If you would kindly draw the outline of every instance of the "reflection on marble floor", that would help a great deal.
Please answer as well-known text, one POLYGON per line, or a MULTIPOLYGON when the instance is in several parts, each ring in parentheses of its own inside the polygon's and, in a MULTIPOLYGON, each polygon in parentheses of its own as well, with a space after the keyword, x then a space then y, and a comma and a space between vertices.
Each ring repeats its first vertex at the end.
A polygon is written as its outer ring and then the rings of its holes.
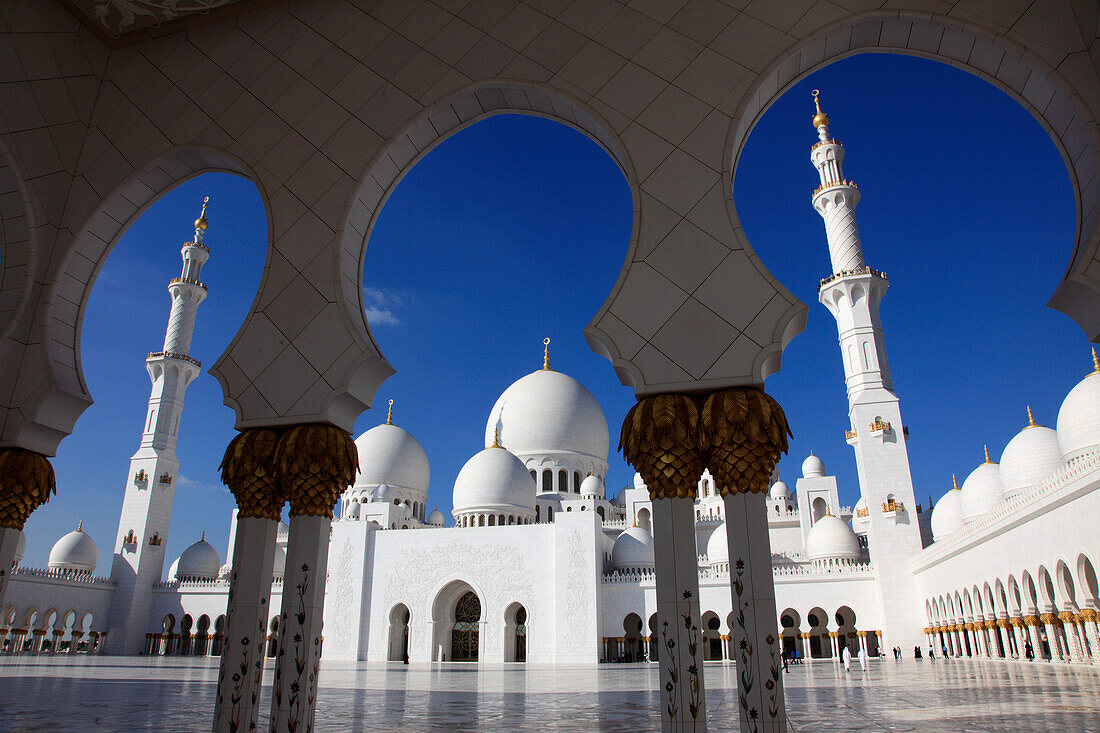
MULTIPOLYGON (((323 667, 317 719, 319 731, 595 731, 659 731, 655 665, 611 665, 567 667, 367 664, 328 664, 323 667)), ((919 731, 923 733, 1000 733, 1010 731, 1100 733, 1100 668, 1010 662, 928 661, 875 661, 867 673, 848 672, 828 661, 792 667, 786 678, 788 706, 793 731, 919 731)), ((188 658, 36 657, 0 657, 0 731, 208 731, 217 675, 217 660, 188 658)), ((705 669, 711 732, 737 731, 734 667, 709 663, 705 669)))

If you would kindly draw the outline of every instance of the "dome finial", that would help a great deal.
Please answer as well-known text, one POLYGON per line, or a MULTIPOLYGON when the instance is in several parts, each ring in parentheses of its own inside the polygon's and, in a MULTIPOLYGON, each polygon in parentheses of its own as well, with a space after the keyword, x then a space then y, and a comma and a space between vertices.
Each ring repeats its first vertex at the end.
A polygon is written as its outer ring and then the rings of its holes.
POLYGON ((494 430, 493 444, 489 447, 496 448, 502 448, 499 441, 499 427, 495 427, 494 430))
POLYGON ((988 451, 988 447, 987 445, 983 446, 985 457, 985 463, 991 463, 991 462, 988 451))
POLYGON ((1098 359, 1097 352, 1095 346, 1092 349, 1092 357, 1094 365, 1094 373, 1100 373, 1100 359, 1098 359))
POLYGON ((201 535, 200 542, 205 542, 205 530, 204 530, 201 535))
POLYGON ((209 196, 204 197, 202 208, 199 217, 194 221, 195 235, 194 241, 201 244, 203 236, 208 225, 205 214, 209 200, 209 196))
POLYGON ((388 406, 387 425, 393 425, 392 417, 394 400, 391 398, 388 402, 389 408, 388 406))
POLYGON ((82 520, 79 520, 77 530, 79 532, 83 532, 82 525, 82 520))
POLYGON ((548 348, 550 343, 550 338, 546 337, 543 341, 544 345, 544 361, 543 365, 542 370, 546 371, 550 371, 549 356, 549 352, 548 348))
POLYGON ((953 489, 951 490, 959 490, 959 487, 957 483, 957 479, 955 474, 953 473, 952 477, 953 485, 953 489))
POLYGON ((813 119, 813 125, 815 129, 819 128, 823 126, 828 126, 829 122, 828 117, 821 109, 818 97, 820 93, 816 88, 812 92, 816 109, 816 113, 813 119))
POLYGON ((1029 404, 1027 407, 1027 411, 1029 422, 1028 427, 1036 427, 1037 425, 1034 420, 1032 412, 1029 404))

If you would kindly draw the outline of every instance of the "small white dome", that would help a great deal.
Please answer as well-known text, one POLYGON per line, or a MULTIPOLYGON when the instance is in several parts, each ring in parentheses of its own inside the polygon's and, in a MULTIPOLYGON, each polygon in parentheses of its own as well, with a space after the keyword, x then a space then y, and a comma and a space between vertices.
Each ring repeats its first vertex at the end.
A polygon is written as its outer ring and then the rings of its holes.
POLYGON ((633 488, 640 490, 649 490, 643 478, 639 472, 635 472, 633 480, 633 488))
POLYGON ((276 544, 273 567, 273 576, 276 578, 284 578, 285 566, 287 557, 286 552, 281 546, 277 545, 276 544))
POLYGON ((608 460, 609 434, 606 417, 595 397, 576 380, 560 372, 547 369, 534 372, 519 379, 504 391, 490 412, 485 431, 485 444, 489 445, 499 429, 499 443, 516 455, 541 454, 548 452, 570 452, 594 457, 602 461, 608 460))
POLYGON ((961 514, 964 524, 974 522, 1004 502, 1004 492, 1000 477, 1000 465, 987 460, 971 472, 962 485, 960 500, 961 514))
POLYGON ((806 544, 807 556, 812 560, 835 559, 847 559, 854 560, 859 559, 861 552, 857 536, 850 526, 842 520, 834 516, 827 515, 817 520, 807 535, 806 544))
POLYGON ((190 546, 182 553, 176 563, 174 576, 176 580, 194 579, 211 580, 217 577, 221 564, 219 556, 214 547, 203 538, 190 546))
POLYGON ((360 504, 357 500, 353 500, 345 504, 344 516, 347 518, 354 519, 359 518, 361 508, 360 504))
POLYGON ((636 525, 622 532, 616 539, 612 549, 612 564, 614 568, 623 570, 650 569, 654 568, 654 542, 652 536, 644 529, 636 525))
POLYGON ((61 537, 52 547, 48 560, 49 569, 66 570, 90 573, 94 572, 98 561, 98 551, 95 543, 89 535, 83 531, 82 524, 77 529, 61 537))
POLYGON ((602 498, 604 495, 604 488, 603 483, 600 478, 594 475, 588 475, 580 484, 580 495, 595 495, 602 498))
POLYGON ((1063 465, 1062 452, 1056 431, 1047 427, 1031 424, 1019 432, 1006 446, 1001 456, 1000 467, 1000 477, 1005 499, 1012 499, 1024 490, 1038 483, 1063 465))
POLYGON ((961 528, 963 524, 961 504, 961 492, 956 486, 941 498, 934 506, 930 522, 934 540, 943 541, 961 528))
POLYGON ((1088 375, 1072 388, 1063 401, 1057 417, 1057 434, 1063 459, 1067 461, 1100 447, 1100 367, 1095 371, 1088 375))
POLYGON ((428 518, 428 524, 435 526, 443 526, 445 523, 445 515, 437 508, 431 512, 428 518))
POLYGON ((788 485, 782 481, 776 481, 771 487, 769 491, 769 497, 774 500, 783 500, 791 498, 791 491, 788 485))
POLYGON ((453 492, 453 516, 458 516, 465 513, 488 512, 520 513, 524 516, 533 515, 536 495, 536 483, 522 462, 510 452, 500 447, 489 447, 476 454, 463 466, 456 479, 453 492))
POLYGON ((14 556, 14 564, 17 565, 21 562, 24 556, 26 545, 26 536, 24 532, 20 531, 14 556))
POLYGON ((386 423, 367 430, 354 441, 358 452, 359 469, 354 484, 355 488, 362 490, 386 483, 393 487, 406 489, 427 494, 430 481, 430 470, 427 455, 420 443, 407 431, 395 425, 386 423))
POLYGON ((854 509, 853 524, 856 527, 863 529, 870 524, 869 511, 866 516, 860 516, 860 512, 868 510, 868 505, 866 499, 861 496, 854 509))
POLYGON ((372 501, 382 503, 390 503, 399 498, 397 490, 384 482, 378 485, 371 494, 372 501))
POLYGON ((807 478, 816 477, 821 477, 825 475, 825 468, 820 458, 811 453, 805 460, 802 465, 802 469, 803 477, 807 478))
POLYGON ((708 560, 712 565, 728 563, 728 542, 725 522, 722 522, 713 530, 708 539, 706 549, 706 553, 708 560))

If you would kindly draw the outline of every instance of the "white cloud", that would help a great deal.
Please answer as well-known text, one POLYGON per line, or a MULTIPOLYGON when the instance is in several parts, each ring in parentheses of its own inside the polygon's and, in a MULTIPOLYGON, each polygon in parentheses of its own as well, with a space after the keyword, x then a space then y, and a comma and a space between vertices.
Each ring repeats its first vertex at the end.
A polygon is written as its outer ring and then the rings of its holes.
POLYGON ((177 486, 181 488, 185 488, 192 491, 196 490, 211 491, 220 493, 229 491, 223 484, 210 484, 194 480, 182 473, 177 477, 177 486))
POLYGON ((363 293, 366 318, 371 326, 389 325, 394 326, 399 325, 401 321, 393 312, 393 307, 404 305, 404 299, 399 296, 368 286, 363 286, 363 293))

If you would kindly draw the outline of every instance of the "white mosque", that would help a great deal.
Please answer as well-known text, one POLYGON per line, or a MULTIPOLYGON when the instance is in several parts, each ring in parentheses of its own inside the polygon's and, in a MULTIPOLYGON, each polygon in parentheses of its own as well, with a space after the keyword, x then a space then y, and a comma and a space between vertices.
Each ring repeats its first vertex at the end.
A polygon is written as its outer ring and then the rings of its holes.
MULTIPOLYGON (((810 154, 821 180, 812 202, 824 219, 834 274, 821 281, 820 299, 837 320, 852 421, 845 440, 854 448, 862 497, 854 508, 839 505, 837 482, 816 455, 807 457, 794 487, 776 479, 766 499, 773 574, 783 647, 809 658, 838 658, 843 646, 876 654, 888 647, 947 647, 951 655, 1022 658, 1030 648, 1040 658, 1080 663, 1100 660, 1097 524, 1100 520, 1100 361, 1063 399, 1054 430, 1029 419, 994 462, 989 456, 933 507, 916 504, 906 445, 908 436, 892 386, 878 310, 888 279, 865 263, 854 216, 860 191, 842 175, 844 147, 829 136, 827 116, 819 110, 813 121, 820 137, 810 154)), ((640 661, 658 658, 651 498, 641 478, 614 494, 605 487, 610 445, 607 418, 585 386, 551 367, 547 343, 541 368, 513 382, 487 414, 483 450, 470 458, 454 481, 451 524, 439 510, 427 514, 431 462, 421 444, 394 421, 392 402, 387 420, 356 438, 361 470, 340 501, 332 523, 323 653, 329 659, 557 663, 640 661)), ((173 303, 165 346, 146 360, 153 386, 143 440, 130 465, 110 578, 94 577, 98 546, 80 527, 56 541, 46 569, 24 567, 18 551, 0 622, 0 648, 7 653, 137 653, 165 655, 220 655, 231 569, 204 538, 193 544, 162 573, 174 491, 176 431, 187 385, 200 373, 188 351, 197 308, 207 293, 198 276, 210 250, 202 243, 207 221, 199 217, 195 239, 183 245, 184 272, 169 285, 173 303)), ((721 499, 708 470, 698 480, 696 531, 705 659, 732 660, 730 568, 721 499)), ((287 527, 279 526, 268 638, 277 639, 287 527)), ((226 554, 233 555, 235 516, 226 554)))

